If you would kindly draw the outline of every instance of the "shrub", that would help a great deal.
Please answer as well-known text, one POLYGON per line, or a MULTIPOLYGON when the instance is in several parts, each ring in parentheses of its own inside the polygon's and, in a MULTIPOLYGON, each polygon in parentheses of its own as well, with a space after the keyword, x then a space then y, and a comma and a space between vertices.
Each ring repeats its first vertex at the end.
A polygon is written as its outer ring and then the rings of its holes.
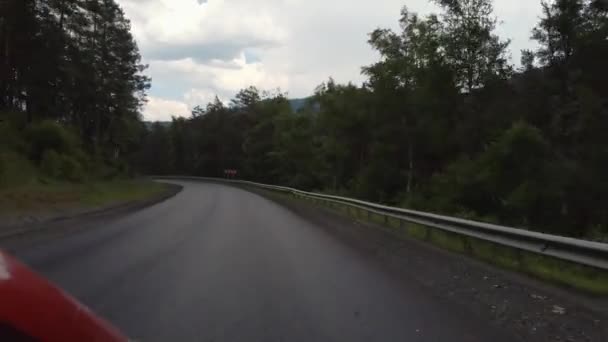
POLYGON ((60 155, 56 151, 52 150, 47 150, 43 155, 40 165, 42 172, 46 175, 53 178, 60 178, 62 175, 62 159, 60 155))
POLYGON ((119 174, 119 172, 115 166, 112 162, 105 159, 101 156, 96 156, 91 159, 88 170, 88 173, 94 178, 105 180, 110 180, 116 178, 119 174))
POLYGON ((53 150, 46 150, 42 158, 41 168, 45 175, 53 178, 72 181, 81 181, 85 179, 85 172, 83 166, 74 158, 70 156, 60 154, 53 150))
POLYGON ((64 178, 68 180, 77 182, 85 180, 85 173, 83 168, 81 164, 75 159, 69 156, 62 156, 61 171, 64 178))
POLYGON ((27 144, 22 135, 19 126, 9 120, 2 120, 0 123, 0 150, 5 151, 13 151, 24 154, 27 153, 28 148, 27 144))
POLYGON ((21 155, 12 151, 0 150, 0 188, 4 188, 17 185, 25 184, 33 180, 36 175, 35 167, 32 163, 21 155))
POLYGON ((485 218, 511 225, 540 228, 547 232, 558 233, 569 228, 563 221, 560 208, 561 200, 560 195, 563 191, 563 177, 555 177, 566 174, 561 161, 555 154, 539 129, 524 122, 516 122, 477 156, 470 158, 462 158, 449 165, 443 174, 434 176, 432 186, 434 201, 441 209, 449 212, 472 211, 481 219, 485 218))
POLYGON ((67 128, 54 121, 47 120, 41 122, 35 123, 27 129, 26 136, 30 144, 30 155, 33 160, 37 162, 41 161, 44 154, 47 150, 53 150, 60 154, 69 155, 73 155, 79 153, 80 149, 80 142, 77 136, 67 128))

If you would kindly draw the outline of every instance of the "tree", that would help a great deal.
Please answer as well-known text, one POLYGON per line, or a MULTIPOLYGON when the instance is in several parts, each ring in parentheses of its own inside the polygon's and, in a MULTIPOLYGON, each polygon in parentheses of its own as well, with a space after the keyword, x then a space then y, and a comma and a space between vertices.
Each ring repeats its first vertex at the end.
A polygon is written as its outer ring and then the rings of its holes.
POLYGON ((205 110, 199 105, 198 105, 194 107, 191 114, 193 119, 201 116, 205 114, 205 110))
POLYGON ((543 17, 538 25, 533 31, 533 38, 539 42, 543 47, 538 51, 538 55, 541 61, 546 64, 554 64, 568 61, 574 52, 577 41, 582 33, 584 20, 583 15, 583 0, 558 0, 551 3, 542 0, 543 17))
POLYGON ((442 45, 445 50, 446 59, 455 71, 458 84, 464 91, 469 93, 483 86, 494 78, 506 79, 511 71, 506 54, 506 50, 510 42, 501 40, 494 32, 496 28, 497 20, 493 15, 492 0, 434 0, 444 11, 442 17, 444 28, 442 45))
POLYGON ((316 115, 318 122, 318 142, 320 146, 319 157, 321 161, 319 172, 319 177, 323 178, 327 188, 336 191, 342 190, 352 187, 351 183, 361 165, 368 162, 368 149, 371 130, 373 126, 371 118, 367 115, 369 92, 352 85, 336 85, 332 78, 325 83, 319 86, 314 97, 314 101, 319 104, 320 110, 316 115))
POLYGON ((281 93, 275 97, 266 98, 259 103, 256 107, 251 125, 244 136, 243 148, 245 160, 245 173, 255 180, 266 182, 270 182, 278 177, 279 164, 277 156, 275 152, 275 136, 277 133, 277 118, 282 115, 286 115, 291 112, 291 108, 285 97, 281 93))
POLYGON ((124 132, 131 132, 140 122, 139 113, 151 80, 142 74, 146 67, 140 63, 139 51, 130 31, 130 24, 124 13, 114 0, 27 0, 23 1, 8 0, 0 2, 0 53, 3 57, 0 63, 0 111, 24 111, 28 122, 45 119, 53 119, 77 128, 90 152, 108 158, 115 158, 128 152, 127 147, 132 145, 132 138, 124 132))
POLYGON ((376 170, 367 169, 369 179, 389 170, 392 181, 385 184, 385 197, 394 198, 398 189, 405 187, 405 197, 410 197, 415 187, 424 185, 426 176, 438 170, 440 166, 437 162, 446 151, 441 148, 427 148, 446 134, 454 117, 458 91, 455 81, 455 75, 444 53, 443 43, 444 25, 435 14, 422 18, 403 7, 400 22, 402 32, 397 34, 389 30, 376 30, 370 36, 370 44, 381 54, 381 61, 363 69, 364 73, 370 77, 368 85, 373 92, 374 109, 378 116, 376 121, 378 126, 374 131, 374 155, 381 160, 394 159, 393 163, 381 167, 376 170), (395 159, 395 155, 401 156, 395 159))
POLYGON ((256 87, 251 86, 238 92, 235 97, 231 102, 231 106, 235 108, 242 109, 250 109, 261 101, 261 97, 259 91, 256 87))
POLYGON ((563 219, 559 214, 564 178, 559 176, 564 172, 555 172, 562 166, 549 143, 538 129, 524 122, 516 122, 482 153, 472 159, 463 158, 449 165, 444 173, 435 177, 433 188, 439 210, 472 212, 475 218, 490 218, 495 221, 526 227, 530 225, 558 231, 562 226, 556 223, 563 219))
POLYGON ((522 70, 525 71, 530 71, 534 69, 534 65, 535 59, 536 57, 534 52, 529 50, 522 50, 521 53, 521 60, 520 62, 522 66, 522 70))

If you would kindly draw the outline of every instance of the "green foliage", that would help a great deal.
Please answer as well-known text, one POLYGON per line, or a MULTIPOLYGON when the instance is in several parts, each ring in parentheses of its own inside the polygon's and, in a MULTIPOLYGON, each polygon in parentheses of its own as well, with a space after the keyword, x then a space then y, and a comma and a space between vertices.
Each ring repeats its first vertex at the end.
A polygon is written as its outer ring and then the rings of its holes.
POLYGON ((81 181, 85 179, 85 172, 83 166, 76 160, 72 157, 66 155, 60 154, 53 150, 46 150, 42 158, 40 166, 44 174, 50 177, 60 180, 64 180, 76 182, 81 181))
POLYGON ((29 156, 35 162, 39 163, 41 170, 43 174, 53 178, 69 181, 81 181, 85 179, 85 169, 89 162, 89 159, 81 148, 81 142, 77 135, 64 126, 56 122, 50 120, 46 120, 28 126, 24 134, 29 144, 29 156))
POLYGON ((522 251, 520 270, 531 274, 542 279, 588 292, 595 295, 605 296, 608 292, 608 274, 606 271, 573 263, 542 255, 522 251))
POLYGON ((448 166, 445 173, 435 176, 433 184, 433 197, 438 209, 445 212, 458 212, 471 207, 475 210, 473 216, 482 217, 497 214, 500 222, 525 226, 530 225, 540 228, 544 226, 546 230, 559 231, 558 227, 549 225, 559 221, 559 207, 564 184, 563 175, 565 171, 560 170, 559 162, 539 130, 523 122, 517 122, 496 141, 490 144, 483 153, 479 154, 475 159, 462 158, 448 166))
POLYGON ((61 173, 64 179, 75 182, 79 182, 85 180, 85 174, 84 170, 82 166, 78 161, 73 158, 69 156, 64 155, 61 159, 61 173))
POLYGON ((122 177, 129 174, 129 168, 124 160, 113 158, 109 159, 101 155, 91 156, 82 149, 83 144, 77 134, 73 133, 70 127, 51 120, 31 123, 20 123, 16 116, 7 115, 8 119, 0 124, 0 139, 3 143, 0 147, 0 188, 8 188, 41 181, 79 182, 100 179, 113 179, 122 177))
POLYGON ((41 168, 44 173, 49 176, 55 178, 60 178, 62 175, 62 166, 63 162, 62 157, 60 154, 53 150, 47 150, 44 154, 41 161, 41 168))
POLYGON ((32 146, 35 160, 39 161, 44 153, 40 146, 60 145, 51 147, 63 154, 64 141, 50 121, 73 127, 89 154, 97 154, 126 156, 137 147, 137 130, 140 125, 139 110, 145 99, 145 93, 150 85, 150 79, 141 73, 147 68, 139 62, 141 58, 136 44, 130 32, 131 25, 119 5, 113 0, 78 0, 62 1, 12 0, 0 2, 0 54, 3 58, 0 64, 0 111, 10 111, 20 116, 20 130, 37 121, 44 121, 32 128, 32 139, 41 133, 40 141, 35 141, 32 146))
POLYGON ((47 120, 30 125, 27 129, 25 135, 30 145, 30 157, 36 161, 41 161, 46 151, 52 150, 61 154, 73 154, 80 149, 80 142, 77 136, 60 124, 50 120, 47 120))
POLYGON ((258 105, 261 100, 261 95, 259 94, 259 90, 255 87, 252 86, 242 90, 234 96, 236 97, 231 102, 231 107, 239 109, 250 109, 254 106, 258 105))
POLYGON ((24 155, 28 153, 28 144, 22 133, 22 127, 15 118, 19 117, 13 113, 4 113, 0 112, 0 145, 0 151, 12 151, 20 153, 24 155), (1 120, 3 116, 5 120, 1 120))
POLYGON ((13 151, 0 149, 0 188, 6 188, 11 186, 27 184, 33 181, 36 176, 36 167, 22 154, 13 151))
POLYGON ((147 67, 141 64, 138 48, 130 32, 131 24, 115 0, 76 0, 62 1, 10 0, 0 2, 0 122, 0 189, 10 189, 42 183, 68 183, 119 178, 131 173, 125 160, 134 161, 145 131, 139 112, 145 101, 146 91, 150 85, 150 79, 142 74, 147 67))
POLYGON ((468 92, 486 85, 494 78, 504 79, 509 75, 511 67, 507 63, 506 49, 510 42, 501 40, 494 32, 496 27, 497 20, 493 15, 493 9, 492 0, 434 0, 445 10, 442 17, 443 31, 440 37, 445 53, 445 59, 453 68, 459 86, 468 92))

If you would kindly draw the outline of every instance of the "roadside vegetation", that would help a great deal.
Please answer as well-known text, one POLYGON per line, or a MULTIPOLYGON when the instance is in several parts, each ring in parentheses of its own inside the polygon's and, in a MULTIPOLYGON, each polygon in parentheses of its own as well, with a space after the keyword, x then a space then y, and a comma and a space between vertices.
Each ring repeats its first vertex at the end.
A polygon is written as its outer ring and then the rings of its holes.
POLYGON ((0 123, 0 181, 0 215, 17 215, 43 212, 49 214, 55 211, 70 210, 83 210, 143 199, 159 195, 167 189, 164 185, 148 181, 132 179, 129 168, 125 162, 120 160, 113 161, 90 157, 77 135, 64 126, 52 121, 43 121, 20 127, 9 119, 0 123))
POLYGON ((286 95, 280 92, 264 93, 252 87, 241 91, 229 105, 217 101, 196 108, 189 119, 177 118, 168 125, 156 123, 145 134, 143 147, 133 160, 139 169, 152 174, 181 174, 222 177, 225 169, 237 169, 239 178, 356 197, 368 200, 560 234, 602 240, 608 236, 608 182, 605 173, 608 167, 608 89, 605 84, 608 79, 608 9, 603 0, 560 0, 543 2, 543 14, 530 36, 540 46, 534 51, 523 51, 520 66, 514 66, 509 53, 509 41, 500 39, 495 31, 500 19, 494 16, 491 0, 435 0, 442 12, 422 17, 404 8, 399 19, 400 30, 377 29, 369 35, 369 44, 381 56, 377 62, 361 68, 368 80, 362 85, 338 84, 331 79, 321 84, 305 106, 294 112, 286 95))
POLYGON ((11 214, 33 211, 47 211, 76 207, 95 207, 152 196, 163 190, 163 186, 151 182, 133 181, 135 174, 129 165, 130 157, 138 147, 145 127, 139 113, 151 81, 141 73, 147 68, 141 64, 138 49, 130 32, 130 23, 114 0, 92 1, 77 0, 73 1, 10 0, 0 2, 0 114, 0 213, 11 214))

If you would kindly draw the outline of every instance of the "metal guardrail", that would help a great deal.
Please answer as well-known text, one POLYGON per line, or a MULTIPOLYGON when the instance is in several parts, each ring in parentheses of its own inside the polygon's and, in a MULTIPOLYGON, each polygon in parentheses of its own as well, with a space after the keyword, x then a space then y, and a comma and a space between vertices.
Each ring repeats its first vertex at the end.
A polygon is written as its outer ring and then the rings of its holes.
POLYGON ((480 222, 400 208, 392 207, 350 198, 308 192, 286 187, 258 183, 240 180, 231 180, 218 178, 169 176, 154 176, 153 179, 176 180, 189 180, 215 182, 250 186, 285 193, 292 194, 296 196, 345 205, 399 220, 479 239, 506 246, 597 268, 608 271, 608 244, 535 232, 522 229, 480 222))

